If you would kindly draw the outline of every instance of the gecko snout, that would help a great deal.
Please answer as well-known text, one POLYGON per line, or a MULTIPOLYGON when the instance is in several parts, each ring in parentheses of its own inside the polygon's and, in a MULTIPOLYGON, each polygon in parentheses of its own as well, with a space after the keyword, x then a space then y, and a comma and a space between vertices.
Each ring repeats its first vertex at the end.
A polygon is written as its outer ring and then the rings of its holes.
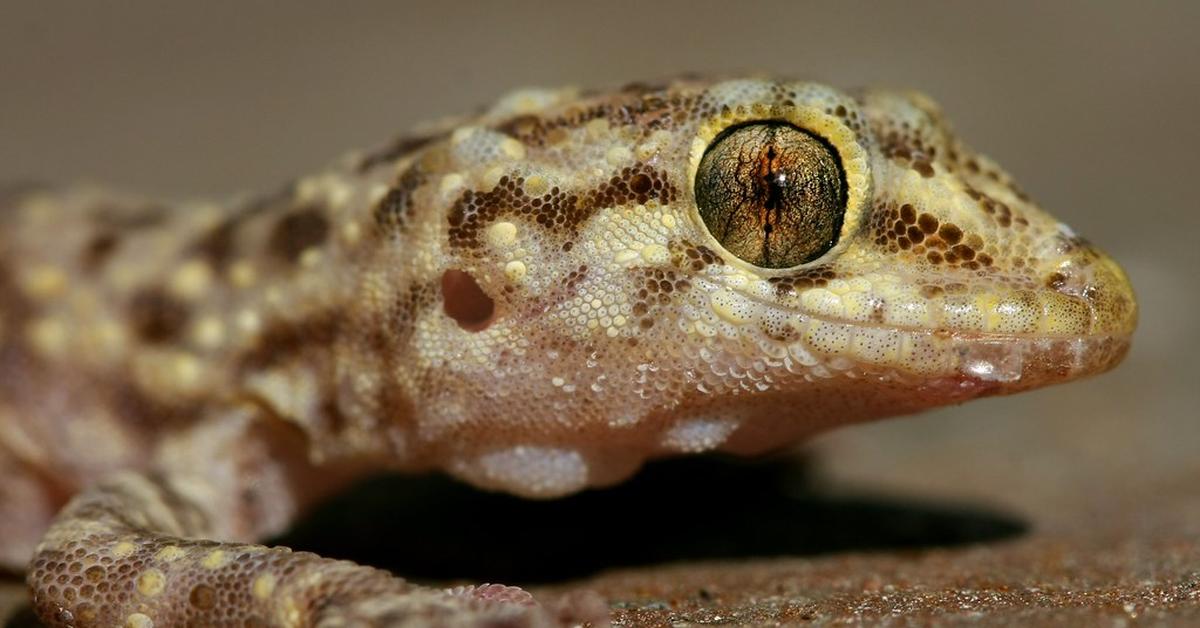
MULTIPOLYGON (((1102 336, 1128 337, 1133 333, 1137 322, 1137 306, 1132 287, 1127 275, 1117 262, 1097 247, 1080 238, 1072 238, 1061 246, 1064 254, 1044 277, 1044 287, 1073 300, 1081 300, 1089 308, 1091 320, 1087 335, 1102 336)), ((1048 316, 1054 315, 1054 311, 1047 311, 1048 316)))

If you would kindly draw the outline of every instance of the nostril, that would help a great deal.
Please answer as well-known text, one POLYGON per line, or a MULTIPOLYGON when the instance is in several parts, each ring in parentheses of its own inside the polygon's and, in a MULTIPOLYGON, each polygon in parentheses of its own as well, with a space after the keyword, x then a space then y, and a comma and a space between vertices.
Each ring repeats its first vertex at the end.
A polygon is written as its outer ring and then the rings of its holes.
POLYGON ((477 332, 485 329, 494 321, 495 307, 494 300, 484 292, 472 275, 462 270, 451 269, 444 272, 441 281, 443 297, 443 308, 446 314, 456 321, 466 331, 477 332))
POLYGON ((1057 271, 1050 274, 1046 279, 1045 283, 1046 287, 1059 292, 1066 292, 1065 288, 1068 286, 1068 275, 1057 271))

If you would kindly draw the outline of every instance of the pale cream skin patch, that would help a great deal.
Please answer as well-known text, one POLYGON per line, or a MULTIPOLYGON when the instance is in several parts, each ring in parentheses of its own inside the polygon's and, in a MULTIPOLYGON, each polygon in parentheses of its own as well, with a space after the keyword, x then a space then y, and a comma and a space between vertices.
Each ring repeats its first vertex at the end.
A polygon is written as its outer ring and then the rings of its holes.
POLYGON ((432 591, 368 567, 248 544, 281 530, 313 503, 368 472, 438 469, 483 487, 546 499, 625 479, 649 458, 717 450, 747 454, 773 449, 834 426, 1062 382, 1110 369, 1124 356, 1137 318, 1134 297, 1121 267, 1034 203, 999 166, 964 145, 929 98, 911 92, 837 89, 814 83, 741 79, 681 81, 602 92, 523 89, 479 115, 400 140, 260 197, 172 206, 90 187, 0 191, 0 562, 27 571, 38 614, 52 626, 164 626, 198 622, 284 625, 454 617, 454 621, 547 625, 553 620, 519 589, 498 586, 432 591))

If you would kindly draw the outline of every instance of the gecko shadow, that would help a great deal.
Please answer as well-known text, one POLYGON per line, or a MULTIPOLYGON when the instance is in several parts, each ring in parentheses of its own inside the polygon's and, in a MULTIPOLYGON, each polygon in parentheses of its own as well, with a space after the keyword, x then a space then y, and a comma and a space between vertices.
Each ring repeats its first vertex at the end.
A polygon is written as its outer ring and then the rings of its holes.
POLYGON ((323 505, 277 543, 389 569, 414 579, 541 583, 587 576, 606 569, 695 560, 818 555, 845 552, 943 547, 1005 540, 1025 533, 1027 524, 1011 515, 976 506, 832 489, 819 484, 796 457, 754 462, 711 457, 656 461, 623 485, 550 501, 533 501, 477 490, 442 476, 376 477, 323 505))

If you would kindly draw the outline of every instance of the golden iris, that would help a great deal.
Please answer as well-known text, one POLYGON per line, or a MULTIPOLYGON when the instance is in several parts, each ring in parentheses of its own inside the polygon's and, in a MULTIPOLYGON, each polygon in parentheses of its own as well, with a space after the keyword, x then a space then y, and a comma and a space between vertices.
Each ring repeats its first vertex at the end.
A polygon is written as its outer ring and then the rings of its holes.
POLYGON ((717 137, 702 157, 695 180, 695 196, 700 215, 707 229, 726 250, 744 261, 759 267, 777 269, 793 267, 817 259, 836 244, 845 213, 847 194, 844 172, 836 152, 822 139, 785 122, 769 121, 736 126, 717 137))

